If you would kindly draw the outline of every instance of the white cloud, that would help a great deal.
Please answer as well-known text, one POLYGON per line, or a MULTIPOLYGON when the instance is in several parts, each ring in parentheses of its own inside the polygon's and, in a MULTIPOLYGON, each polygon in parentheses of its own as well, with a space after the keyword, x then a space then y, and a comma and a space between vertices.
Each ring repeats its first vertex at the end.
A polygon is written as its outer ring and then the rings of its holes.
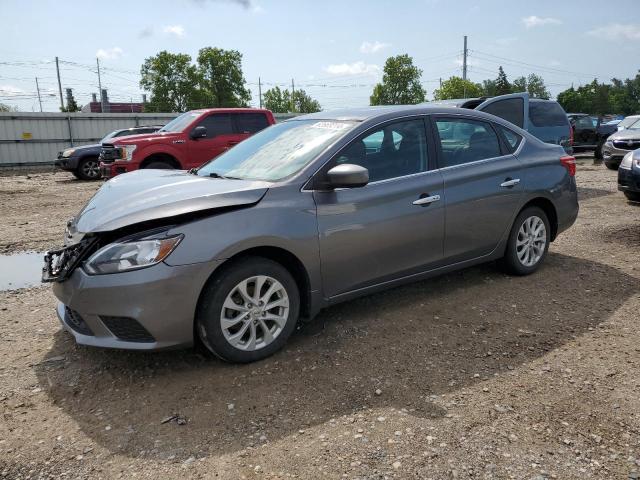
POLYGON ((323 69, 330 74, 335 75, 354 75, 365 74, 376 75, 380 70, 380 66, 373 64, 366 64, 362 61, 358 61, 350 64, 345 63, 339 64, 333 64, 323 69))
POLYGON ((99 49, 96 53, 96 57, 103 60, 114 60, 119 58, 123 55, 123 50, 119 47, 113 47, 111 48, 103 49, 99 49))
POLYGON ((381 50, 390 46, 390 44, 377 41, 372 42, 364 41, 360 47, 360 52, 367 54, 376 53, 381 50))
POLYGON ((533 28, 546 25, 558 25, 562 24, 562 21, 556 18, 550 17, 540 17, 534 15, 522 18, 522 22, 527 29, 533 28))
POLYGON ((640 25, 628 24, 621 24, 616 23, 610 24, 588 31, 589 36, 590 35, 608 40, 640 40, 640 25))
POLYGON ((179 38, 181 38, 185 37, 186 33, 184 27, 181 25, 168 25, 164 27, 163 28, 163 33, 173 35, 179 38))

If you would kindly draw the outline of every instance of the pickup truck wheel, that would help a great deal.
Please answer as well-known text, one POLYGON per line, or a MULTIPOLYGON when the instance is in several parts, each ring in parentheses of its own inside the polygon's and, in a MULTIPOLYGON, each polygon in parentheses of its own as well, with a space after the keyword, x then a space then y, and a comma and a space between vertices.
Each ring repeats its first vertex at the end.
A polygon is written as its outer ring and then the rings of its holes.
POLYGON ((282 348, 294 330, 298 320, 300 304, 299 292, 296 282, 288 270, 278 263, 262 257, 248 257, 231 263, 225 267, 208 282, 203 291, 196 314, 196 330, 205 347, 221 359, 231 362, 246 363, 266 358, 282 348))
POLYGON ((97 180, 101 178, 101 172, 99 166, 99 161, 97 157, 87 157, 79 161, 76 171, 74 173, 79 179, 84 180, 97 180))
POLYGON ((154 161, 143 167, 146 169, 174 169, 174 166, 166 162, 162 161, 154 161))
POLYGON ((505 255, 502 260, 502 265, 507 272, 514 275, 528 275, 536 271, 543 262, 547 253, 550 241, 550 225, 546 213, 538 207, 528 207, 519 214, 513 224, 509 237, 505 255))
POLYGON ((595 159, 602 160, 603 158, 603 146, 605 142, 605 140, 600 140, 597 145, 596 149, 594 151, 594 155, 595 159))

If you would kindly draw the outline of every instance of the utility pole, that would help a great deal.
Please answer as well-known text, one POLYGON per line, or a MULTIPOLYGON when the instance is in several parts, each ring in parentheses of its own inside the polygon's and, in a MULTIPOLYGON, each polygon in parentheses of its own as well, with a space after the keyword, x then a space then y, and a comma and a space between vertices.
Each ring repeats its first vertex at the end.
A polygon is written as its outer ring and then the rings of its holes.
POLYGON ((100 71, 99 58, 96 58, 97 70, 98 79, 99 85, 99 89, 101 96, 101 113, 105 113, 105 102, 104 97, 102 94, 101 80, 100 71))
POLYGON ((40 92, 39 88, 38 79, 39 78, 35 77, 37 91, 39 104, 40 108, 40 112, 44 112, 43 111, 40 92))
POLYGON ((259 108, 262 109, 262 99, 261 84, 261 80, 260 76, 258 80, 259 94, 259 108))
POLYGON ((295 111, 295 106, 294 95, 295 91, 294 80, 292 77, 291 90, 291 112, 294 113, 295 111))
POLYGON ((59 64, 59 60, 57 56, 56 55, 55 59, 57 75, 57 79, 59 88, 59 92, 61 107, 61 111, 64 111, 64 102, 62 92, 61 82, 60 75, 59 64))
POLYGON ((462 70, 463 80, 467 80, 467 58, 468 54, 467 43, 467 37, 465 34, 464 39, 463 60, 462 70))

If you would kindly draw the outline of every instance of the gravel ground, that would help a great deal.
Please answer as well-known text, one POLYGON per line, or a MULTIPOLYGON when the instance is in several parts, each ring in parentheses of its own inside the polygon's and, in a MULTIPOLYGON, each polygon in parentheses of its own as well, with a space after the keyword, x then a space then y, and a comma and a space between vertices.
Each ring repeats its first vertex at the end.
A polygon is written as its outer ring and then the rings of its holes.
MULTIPOLYGON (((520 279, 503 275, 492 265, 480 266, 332 307, 292 337, 287 348, 270 359, 251 365, 227 365, 193 350, 152 354, 143 354, 78 347, 59 327, 53 311, 54 299, 47 287, 0 293, 0 475, 9 478, 342 478, 357 479, 408 478, 619 479, 638 478, 640 464, 640 205, 627 202, 616 190, 616 173, 586 161, 577 168, 582 208, 576 225, 552 244, 546 264, 534 275, 520 279)), ((31 249, 42 250, 58 245, 64 224, 87 200, 100 184, 78 182, 65 173, 0 176, 0 253, 31 249)))

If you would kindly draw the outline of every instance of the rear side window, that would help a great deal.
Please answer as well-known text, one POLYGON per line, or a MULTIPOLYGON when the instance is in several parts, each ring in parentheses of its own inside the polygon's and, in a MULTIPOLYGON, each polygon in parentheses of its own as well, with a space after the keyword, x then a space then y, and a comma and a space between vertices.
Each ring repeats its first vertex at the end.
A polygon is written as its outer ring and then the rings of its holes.
POLYGON ((522 140, 522 136, 516 133, 511 130, 500 125, 495 125, 502 135, 508 148, 510 153, 512 153, 517 149, 520 144, 522 140))
POLYGON ((235 115, 237 127, 239 133, 255 133, 269 126, 269 123, 265 115, 261 113, 244 113, 235 115))
POLYGON ((524 99, 519 97, 515 98, 512 98, 496 101, 481 109, 487 113, 492 114, 510 122, 522 128, 524 124, 524 99))
MULTIPOLYGON (((533 125, 537 127, 560 126, 566 126, 568 122, 566 114, 562 107, 557 102, 537 101, 531 101, 529 104, 529 118, 533 125)), ((587 118, 587 119, 591 125, 591 120, 587 118)))
POLYGON ((442 156, 441 163, 441 168, 454 166, 490 158, 498 157, 502 155, 497 135, 491 126, 485 122, 468 119, 440 118, 436 120, 436 125, 440 139, 442 156))
POLYGON ((230 114, 219 113, 208 116, 199 123, 198 126, 204 126, 207 130, 207 138, 213 138, 219 135, 228 135, 234 133, 233 122, 230 114))

